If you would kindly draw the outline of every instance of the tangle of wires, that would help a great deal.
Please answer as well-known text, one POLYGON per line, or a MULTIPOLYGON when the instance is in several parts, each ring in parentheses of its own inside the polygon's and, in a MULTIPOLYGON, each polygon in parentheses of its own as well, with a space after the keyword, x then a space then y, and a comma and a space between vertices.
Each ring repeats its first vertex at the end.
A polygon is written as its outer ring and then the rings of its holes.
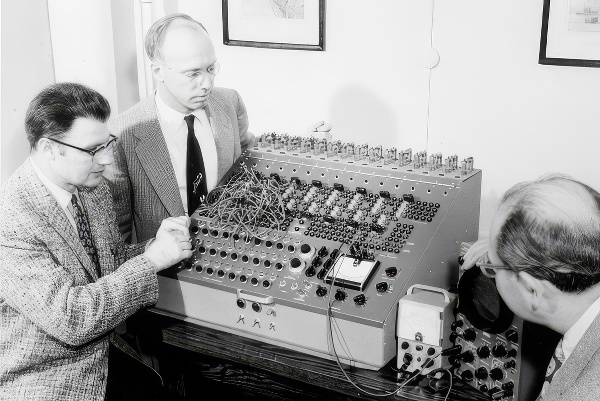
POLYGON ((231 238, 237 239, 241 238, 245 241, 236 241, 236 247, 243 248, 245 244, 250 244, 252 238, 258 238, 262 240, 269 238, 276 240, 284 236, 291 219, 287 218, 286 211, 281 195, 282 189, 278 180, 253 170, 242 164, 241 169, 232 176, 227 183, 216 188, 208 195, 206 202, 197 209, 199 215, 208 218, 208 228, 228 231, 231 238))

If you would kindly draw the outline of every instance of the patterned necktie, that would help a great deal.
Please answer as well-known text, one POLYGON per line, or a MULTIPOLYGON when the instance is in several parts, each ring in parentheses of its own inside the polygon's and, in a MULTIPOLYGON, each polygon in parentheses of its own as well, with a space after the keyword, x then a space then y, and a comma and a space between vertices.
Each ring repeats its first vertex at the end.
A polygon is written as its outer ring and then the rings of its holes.
POLYGON ((188 127, 186 163, 187 167, 186 172, 188 211, 188 215, 191 215, 205 199, 208 193, 207 189, 205 168, 201 149, 195 134, 194 127, 195 115, 189 115, 184 118, 188 127))
POLYGON ((78 202, 77 196, 73 193, 71 200, 73 210, 74 218, 81 243, 93 264, 99 278, 101 274, 97 252, 92 240, 90 228, 86 217, 78 202))
POLYGON ((538 398, 539 401, 543 401, 544 396, 554 377, 564 362, 565 360, 564 351, 563 353, 562 344, 563 340, 561 339, 558 344, 555 350, 549 363, 545 377, 544 383, 539 397, 538 398))

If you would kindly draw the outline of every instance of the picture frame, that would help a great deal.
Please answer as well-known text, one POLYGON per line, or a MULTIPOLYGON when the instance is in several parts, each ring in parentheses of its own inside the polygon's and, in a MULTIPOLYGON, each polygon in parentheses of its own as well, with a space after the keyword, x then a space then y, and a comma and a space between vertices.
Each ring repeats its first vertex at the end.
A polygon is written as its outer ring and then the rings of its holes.
POLYGON ((539 64, 584 67, 600 67, 600 0, 544 0, 543 7, 539 57, 539 64))
POLYGON ((223 44, 231 46, 238 46, 281 49, 324 51, 325 41, 325 0, 290 0, 286 1, 276 0, 222 0, 223 32, 223 44))

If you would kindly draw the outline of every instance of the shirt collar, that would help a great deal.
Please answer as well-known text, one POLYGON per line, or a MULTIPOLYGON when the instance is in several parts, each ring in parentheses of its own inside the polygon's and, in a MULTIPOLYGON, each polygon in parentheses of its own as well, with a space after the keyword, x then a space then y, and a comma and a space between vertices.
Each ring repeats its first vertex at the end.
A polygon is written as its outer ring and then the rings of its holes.
POLYGON ((575 348, 589 327, 590 327, 594 320, 600 312, 600 298, 598 298, 586 311, 570 329, 564 334, 562 347, 566 359, 568 358, 575 348))
MULTIPOLYGON (((172 108, 163 101, 158 90, 157 89, 155 98, 157 109, 161 119, 166 123, 172 126, 178 126, 184 122, 184 117, 190 114, 184 114, 172 108)), ((206 112, 205 108, 201 108, 196 110, 191 113, 201 122, 203 121, 202 116, 206 116, 206 112)))
MULTIPOLYGON (((56 200, 59 205, 63 210, 67 210, 70 204, 73 193, 72 193, 57 185, 48 178, 43 172, 36 164, 34 160, 30 156, 30 161, 32 165, 34 171, 39 178, 50 193, 56 200)), ((74 193, 77 195, 77 188, 74 193)))

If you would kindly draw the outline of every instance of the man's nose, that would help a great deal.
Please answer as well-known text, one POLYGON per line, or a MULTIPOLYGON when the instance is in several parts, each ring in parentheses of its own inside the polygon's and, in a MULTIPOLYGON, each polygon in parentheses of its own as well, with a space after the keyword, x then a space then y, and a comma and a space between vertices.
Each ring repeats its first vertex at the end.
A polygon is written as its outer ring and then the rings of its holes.
POLYGON ((95 155, 95 162, 101 165, 109 165, 113 163, 114 161, 114 154, 112 151, 109 151, 105 152, 99 153, 95 155))
POLYGON ((202 74, 199 78, 197 83, 200 88, 205 89, 209 89, 211 88, 213 84, 214 76, 210 74, 202 74))

